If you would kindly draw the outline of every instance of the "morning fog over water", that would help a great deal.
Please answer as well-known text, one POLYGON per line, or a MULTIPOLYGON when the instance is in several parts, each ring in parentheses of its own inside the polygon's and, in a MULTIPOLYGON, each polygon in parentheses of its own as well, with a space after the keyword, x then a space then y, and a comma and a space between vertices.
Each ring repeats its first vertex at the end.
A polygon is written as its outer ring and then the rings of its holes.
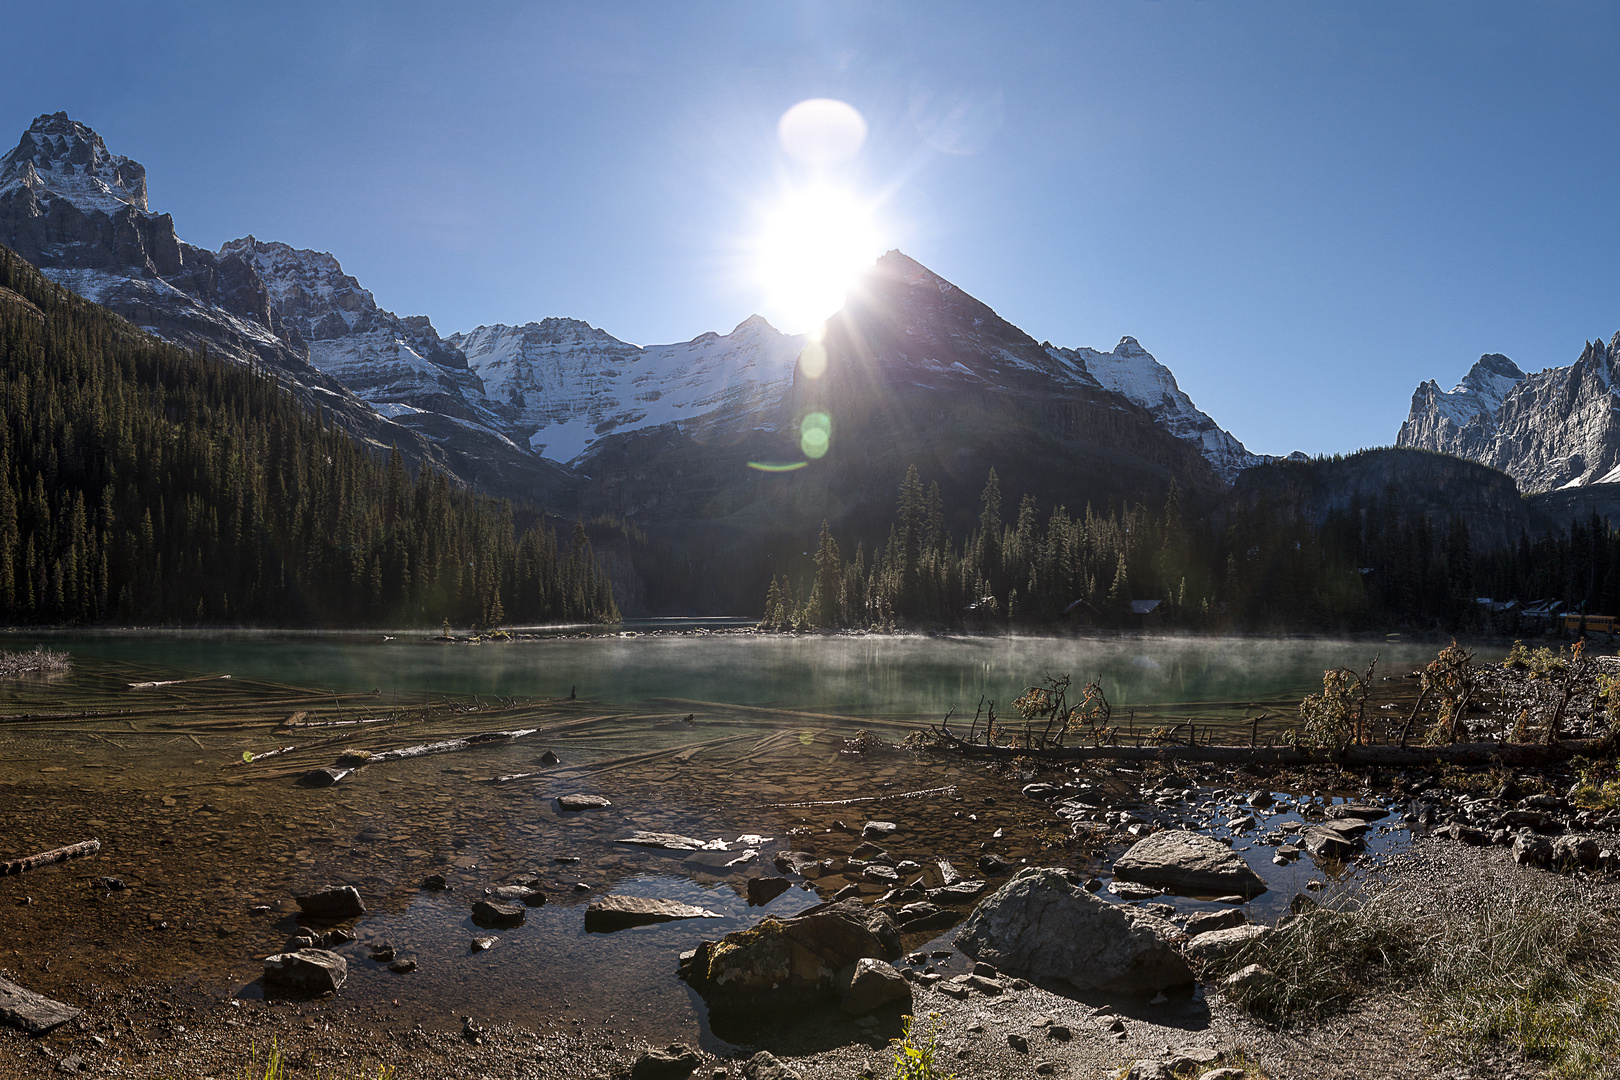
MULTIPOLYGON (((1382 675, 1402 675, 1434 656, 1436 644, 1332 639, 1276 639, 1131 635, 1057 638, 1004 636, 802 636, 652 633, 660 624, 642 623, 637 633, 593 630, 590 637, 560 637, 477 645, 437 643, 427 635, 257 633, 242 631, 138 631, 15 636, 6 647, 26 647, 39 640, 72 653, 81 673, 106 663, 153 680, 218 674, 339 691, 379 690, 404 700, 426 694, 577 697, 627 707, 670 698, 824 712, 853 716, 972 716, 982 697, 1010 716, 1014 697, 1046 675, 1072 675, 1076 686, 1097 677, 1115 708, 1153 710, 1184 702, 1213 717, 1253 702, 1274 703, 1320 690, 1322 670, 1343 665, 1360 670, 1377 654, 1382 675)), ((37 695, 37 685, 0 686, 0 703, 37 695)), ((72 697, 73 676, 52 684, 52 696, 72 697)))

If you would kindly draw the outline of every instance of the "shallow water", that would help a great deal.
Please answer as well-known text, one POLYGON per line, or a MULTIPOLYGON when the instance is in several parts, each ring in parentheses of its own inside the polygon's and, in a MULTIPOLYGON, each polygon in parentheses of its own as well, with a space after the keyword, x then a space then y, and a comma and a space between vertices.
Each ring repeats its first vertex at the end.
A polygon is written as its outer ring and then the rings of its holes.
MULTIPOLYGON (((870 817, 899 823, 889 854, 921 863, 927 885, 941 884, 934 860, 948 859, 969 878, 981 853, 1091 868, 1086 852, 1046 845, 1068 829, 1051 807, 1020 795, 1023 778, 1001 766, 892 751, 850 752, 844 740, 866 727, 891 740, 962 693, 1012 695, 1029 672, 1050 666, 1119 678, 1118 701, 1190 700, 1207 712, 1213 703, 1294 694, 1318 684, 1322 665, 1363 662, 1364 643, 1178 640, 838 639, 642 636, 454 646, 370 637, 128 635, 55 637, 77 660, 71 676, 5 684, 0 700, 0 859, 100 836, 101 855, 0 883, 0 948, 36 955, 29 988, 70 999, 88 982, 115 986, 155 977, 182 978, 210 997, 262 997, 261 964, 298 926, 292 895, 330 883, 352 883, 367 901, 341 999, 377 1010, 378 1023, 457 1025, 462 1014, 541 1026, 580 1023, 722 1048, 747 1034, 711 1031, 701 1000, 673 975, 677 953, 756 920, 742 893, 747 876, 776 874, 769 857, 787 848, 847 857, 870 817), (380 750, 483 731, 536 728, 534 737, 364 766, 332 788, 300 788, 296 778, 351 748, 380 750), (601 934, 584 932, 585 904, 603 894, 659 895, 712 909, 723 916, 601 934), (550 900, 487 952, 471 953, 470 906, 484 888, 535 877, 550 900), (764 834, 756 861, 731 869, 616 842, 634 828, 712 839, 764 834), (399 976, 369 958, 364 945, 385 940, 421 966, 399 976), (575 791, 607 795, 611 810, 561 813, 554 798, 575 791), (129 683, 230 673, 233 677, 136 690, 129 683), (403 691, 414 677, 433 684, 430 712, 403 691), (420 889, 430 872, 451 879, 448 893, 420 889), (578 682, 580 700, 536 700, 578 682), (312 694, 289 683, 380 693, 312 694), (280 727, 292 713, 328 727, 280 727), (243 765, 241 754, 298 748, 243 765), (123 878, 123 891, 98 886, 100 876, 123 878)), ((1250 905, 1258 917, 1278 913, 1308 877, 1343 879, 1343 866, 1270 865, 1271 848, 1233 839, 1274 890, 1250 905)), ((852 880, 836 874, 778 896, 765 911, 794 913, 852 880)), ((908 937, 907 948, 950 943, 950 932, 908 937)), ((1109 783, 1118 798, 1141 777, 1121 769, 1109 783)), ((1210 909, 1212 901, 1164 897, 1180 910, 1210 909)), ((1378 850, 1404 841, 1395 833, 1368 840, 1378 850)))

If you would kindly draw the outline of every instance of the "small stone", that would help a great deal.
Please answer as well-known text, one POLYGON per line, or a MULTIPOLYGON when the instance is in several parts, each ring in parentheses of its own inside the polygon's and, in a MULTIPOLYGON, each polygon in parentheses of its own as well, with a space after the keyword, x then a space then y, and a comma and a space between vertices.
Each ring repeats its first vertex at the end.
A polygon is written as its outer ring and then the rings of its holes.
POLYGON ((1244 1070, 1233 1068, 1217 1068, 1200 1074, 1197 1080, 1245 1080, 1246 1074, 1244 1070))
POLYGON ((294 897, 302 913, 311 918, 329 921, 339 921, 366 915, 366 908, 355 888, 351 886, 329 886, 321 890, 294 897))
POLYGON ((839 972, 835 980, 835 986, 843 1011, 852 1015, 864 1015, 890 1004, 901 1003, 909 1005, 912 996, 910 985, 896 969, 884 961, 874 958, 863 958, 839 972))
POLYGON ((789 889, 791 884, 786 878, 776 877, 758 877, 747 880, 746 893, 748 903, 752 906, 763 906, 789 889))
POLYGON ((440 874, 432 874, 424 878, 421 883, 421 888, 425 890, 434 891, 441 891, 446 890, 449 886, 445 877, 440 874))
POLYGON ((1047 1038, 1053 1040, 1066 1042, 1072 1040, 1072 1031, 1068 1026, 1064 1025, 1053 1024, 1046 1029, 1047 1038))
POLYGON ((864 826, 861 834, 864 839, 871 840, 883 840, 891 836, 897 831, 898 827, 895 823, 883 821, 867 821, 864 826))
POLYGON ((539 755, 538 763, 543 766, 554 766, 560 764, 560 759, 555 752, 548 750, 539 755))
POLYGON ((1027 1038, 1022 1035, 1014 1033, 1009 1033, 1007 1039, 1009 1046, 1016 1051, 1020 1053, 1029 1053, 1029 1044, 1027 1038))
POLYGON ((520 905, 479 900, 472 907, 471 917, 476 924, 488 928, 516 927, 523 924, 525 920, 525 908, 520 905))
POLYGON ((1174 1077, 1166 1062, 1154 1059, 1145 1059, 1134 1062, 1126 1076, 1126 1080, 1174 1080, 1174 1077))
POLYGON ((295 952, 273 955, 264 960, 264 981, 311 994, 334 992, 342 986, 347 974, 347 963, 341 956, 322 949, 303 949, 295 952))
POLYGON ((417 969, 417 961, 413 958, 397 959, 388 964, 388 969, 397 974, 406 974, 415 972, 417 969))
POLYGON ((473 938, 470 947, 472 952, 480 952, 489 950, 499 941, 499 937, 494 935, 473 938))
POLYGON ((746 1080, 802 1080, 801 1074, 785 1065, 768 1051, 759 1051, 743 1065, 743 1074, 746 1080))
POLYGON ((371 946, 370 957, 374 962, 384 963, 394 960, 396 953, 395 947, 391 944, 386 942, 371 946))
POLYGON ((1273 972, 1256 962, 1246 966, 1224 979, 1221 985, 1227 994, 1244 995, 1254 993, 1269 984, 1274 978, 1273 972))

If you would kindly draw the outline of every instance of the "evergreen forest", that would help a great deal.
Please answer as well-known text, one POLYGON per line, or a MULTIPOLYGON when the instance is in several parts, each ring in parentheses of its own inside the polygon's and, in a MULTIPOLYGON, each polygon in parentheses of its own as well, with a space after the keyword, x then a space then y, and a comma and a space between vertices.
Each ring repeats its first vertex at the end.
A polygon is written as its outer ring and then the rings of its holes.
POLYGON ((396 447, 385 460, 297 401, 272 374, 161 343, 49 280, 7 249, 0 252, 0 622, 323 625, 495 625, 519 622, 610 621, 619 618, 609 583, 580 524, 564 542, 542 520, 518 531, 512 507, 459 489, 429 466, 412 477, 396 447))
POLYGON ((1441 522, 1406 512, 1395 490, 1328 515, 1318 526, 1261 509, 1188 521, 1174 485, 1162 506, 1072 512, 1060 506, 1045 513, 1026 495, 1008 520, 995 470, 988 475, 977 523, 963 538, 950 536, 938 484, 926 488, 914 466, 900 483, 896 513, 886 538, 868 552, 864 543, 841 545, 825 522, 813 553, 795 572, 776 575, 765 598, 762 625, 776 629, 1091 625, 1119 627, 1150 625, 1198 630, 1299 631, 1518 629, 1515 613, 1493 614, 1477 598, 1560 599, 1573 611, 1620 613, 1620 532, 1597 516, 1534 536, 1523 534, 1511 548, 1476 552, 1463 517, 1441 522), (1131 602, 1161 601, 1145 618, 1131 602))

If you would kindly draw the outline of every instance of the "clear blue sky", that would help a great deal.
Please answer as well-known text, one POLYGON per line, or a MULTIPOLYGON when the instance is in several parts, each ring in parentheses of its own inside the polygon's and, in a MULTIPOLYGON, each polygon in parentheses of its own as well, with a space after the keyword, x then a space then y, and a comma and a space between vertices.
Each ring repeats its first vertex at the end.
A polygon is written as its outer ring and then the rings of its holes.
POLYGON ((1451 385, 1483 351, 1503 351, 1528 370, 1573 362, 1585 339, 1620 329, 1620 17, 1613 3, 1146 2, 964 5, 930 3, 358 4, 7 3, 0 9, 8 66, 0 88, 0 136, 8 147, 37 113, 65 110, 147 167, 153 209, 173 213, 183 239, 210 247, 246 233, 334 253, 386 309, 430 316, 441 332, 567 314, 642 344, 728 330, 761 304, 736 254, 785 166, 773 135, 779 114, 804 97, 843 98, 863 112, 871 132, 856 166, 863 189, 883 193, 888 239, 1041 340, 1106 349, 1129 333, 1167 364, 1196 402, 1255 451, 1327 453, 1392 442, 1419 379, 1451 385), (983 105, 949 153, 925 139, 913 117, 919 91, 983 105))

